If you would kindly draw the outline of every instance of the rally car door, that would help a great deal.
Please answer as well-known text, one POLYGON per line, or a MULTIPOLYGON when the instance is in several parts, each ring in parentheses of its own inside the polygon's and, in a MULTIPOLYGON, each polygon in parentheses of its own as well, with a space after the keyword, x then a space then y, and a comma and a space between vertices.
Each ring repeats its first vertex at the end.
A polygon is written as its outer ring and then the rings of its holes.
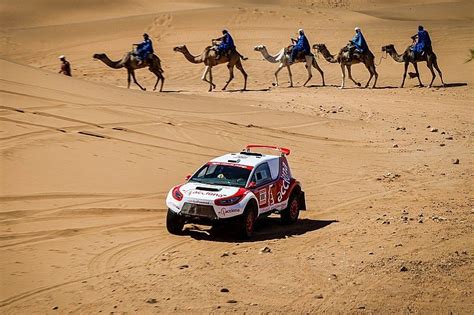
POLYGON ((273 180, 270 171, 268 164, 264 162, 257 167, 254 172, 252 180, 256 183, 256 187, 254 192, 258 200, 260 212, 261 213, 267 212, 273 210, 278 190, 278 180, 273 180))

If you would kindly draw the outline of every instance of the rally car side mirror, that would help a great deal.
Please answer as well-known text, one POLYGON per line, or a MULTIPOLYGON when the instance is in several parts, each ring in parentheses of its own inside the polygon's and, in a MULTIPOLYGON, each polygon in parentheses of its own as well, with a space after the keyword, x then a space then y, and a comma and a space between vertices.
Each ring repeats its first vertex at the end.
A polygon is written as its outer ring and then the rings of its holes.
POLYGON ((185 178, 186 181, 190 179, 191 177, 191 175, 187 175, 185 178))
POLYGON ((247 188, 251 189, 256 188, 256 182, 253 182, 253 181, 249 183, 247 188))

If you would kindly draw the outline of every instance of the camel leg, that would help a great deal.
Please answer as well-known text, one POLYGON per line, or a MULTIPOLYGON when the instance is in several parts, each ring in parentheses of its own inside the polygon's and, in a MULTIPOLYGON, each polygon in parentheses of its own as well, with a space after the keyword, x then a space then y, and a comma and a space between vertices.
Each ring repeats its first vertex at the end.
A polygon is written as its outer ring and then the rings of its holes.
POLYGON ((210 87, 211 91, 216 88, 216 86, 213 82, 212 69, 212 67, 209 67, 209 72, 208 70, 209 78, 210 87))
POLYGON ((164 77, 160 74, 161 75, 157 75, 157 80, 154 87, 153 91, 155 91, 159 81, 161 80, 160 90, 158 91, 162 92, 164 81, 164 77))
POLYGON ((343 89, 344 88, 345 80, 345 65, 341 63, 341 67, 342 79, 342 83, 340 87, 340 89, 343 89))
POLYGON ((290 67, 290 65, 287 65, 288 73, 289 73, 290 83, 290 87, 293 87, 292 73, 290 67))
POLYGON ((131 71, 131 75, 134 82, 136 84, 140 87, 141 90, 146 91, 146 88, 142 87, 138 82, 136 79, 134 71, 131 71))
POLYGON ((158 70, 152 70, 150 67, 150 72, 151 72, 157 76, 157 80, 154 86, 153 91, 155 91, 158 84, 161 79, 161 83, 160 90, 158 91, 162 92, 164 82, 164 78, 160 71, 158 70))
POLYGON ((317 69, 316 70, 320 73, 322 80, 322 86, 325 86, 324 72, 322 70, 319 66, 317 62, 314 60, 312 63, 313 67, 317 69))
POLYGON ((376 85, 378 78, 378 74, 376 70, 375 65, 372 65, 371 67, 373 75, 374 73, 375 78, 374 83, 372 87, 373 88, 377 87, 376 86, 376 85))
POLYGON ((432 77, 431 81, 429 85, 429 88, 431 88, 434 81, 436 77, 436 75, 433 69, 433 67, 432 62, 427 62, 427 66, 429 69, 432 75, 432 77))
POLYGON ((232 63, 228 63, 227 68, 228 66, 229 72, 229 79, 227 80, 225 85, 222 89, 223 91, 226 90, 227 87, 229 83, 233 80, 234 76, 233 69, 234 67, 235 66, 230 64, 232 63))
POLYGON ((306 85, 311 79, 312 78, 311 65, 307 59, 305 66, 307 70, 308 74, 308 77, 306 81, 303 85, 303 86, 307 86, 306 85))
POLYGON ((276 86, 279 86, 278 75, 279 71, 280 72, 284 65, 281 62, 280 64, 274 75, 275 77, 276 82, 276 86))
POLYGON ((131 72, 129 71, 127 71, 127 83, 128 83, 127 87, 128 89, 130 88, 131 80, 131 72))
POLYGON ((211 92, 213 88, 217 87, 212 82, 212 77, 211 66, 206 66, 205 70, 201 78, 204 81, 210 84, 209 90, 207 91, 211 92), (209 73, 210 78, 208 81, 207 76, 209 73))
POLYGON ((160 90, 158 91, 162 92, 163 91, 163 87, 165 79, 163 75, 161 75, 161 81, 160 90))
MULTIPOLYGON (((205 70, 201 78, 204 81, 210 84, 211 84, 209 80, 207 80, 207 75, 209 71, 210 66, 206 66, 205 69, 205 70)), ((210 85, 208 92, 212 91, 212 85, 210 85)))
POLYGON ((438 66, 436 58, 434 61, 433 59, 433 65, 436 70, 438 73, 440 77, 441 81, 444 87, 446 85, 443 80, 442 73, 438 66))
MULTIPOLYGON (((361 86, 360 82, 356 82, 353 78, 351 72, 351 65, 347 65, 348 76, 349 78, 353 83, 359 87, 361 86)), ((372 78, 372 73, 371 76, 372 78)), ((370 79, 369 80, 370 82, 370 79)))
POLYGON ((415 61, 413 64, 419 83, 419 87, 424 87, 424 86, 421 81, 420 75, 418 69, 417 63, 415 61))
POLYGON ((404 67, 404 72, 401 86, 399 87, 403 88, 404 86, 405 81, 407 73, 409 63, 407 62, 405 62, 404 67))
POLYGON ((242 64, 240 60, 239 58, 239 60, 236 64, 237 69, 241 72, 244 78, 244 86, 242 90, 245 91, 247 86, 247 78, 248 76, 244 69, 242 64))
MULTIPOLYGON (((364 88, 367 88, 369 86, 370 82, 375 74, 376 73, 375 71, 375 67, 371 67, 373 66, 370 64, 365 64, 366 67, 370 75, 369 79, 366 84, 364 88)), ((375 80, 376 82, 376 79, 375 80)))

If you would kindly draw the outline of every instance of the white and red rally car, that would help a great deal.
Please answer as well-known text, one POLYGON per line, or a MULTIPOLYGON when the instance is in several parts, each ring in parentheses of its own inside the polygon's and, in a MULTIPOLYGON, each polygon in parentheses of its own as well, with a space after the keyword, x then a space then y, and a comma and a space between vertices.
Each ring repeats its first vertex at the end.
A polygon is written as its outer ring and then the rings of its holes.
POLYGON ((222 222, 232 221, 236 223, 241 236, 248 238, 252 236, 256 219, 273 213, 280 213, 283 223, 289 224, 297 221, 300 210, 306 210, 305 196, 300 183, 293 178, 286 157, 290 153, 290 149, 260 145, 248 145, 242 152, 226 154, 210 161, 197 170, 193 175, 186 178, 187 182, 172 188, 168 194, 166 201, 168 208, 166 227, 171 234, 181 234, 185 223, 196 223, 212 225, 222 222), (280 155, 267 155, 250 151, 253 148, 262 148, 278 150, 280 155))

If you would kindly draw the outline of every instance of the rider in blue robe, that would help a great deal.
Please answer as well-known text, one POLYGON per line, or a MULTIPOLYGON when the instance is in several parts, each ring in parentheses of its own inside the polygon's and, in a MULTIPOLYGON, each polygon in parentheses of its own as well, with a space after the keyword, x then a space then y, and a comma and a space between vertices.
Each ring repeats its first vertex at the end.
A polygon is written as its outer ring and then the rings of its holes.
POLYGON ((147 58, 148 54, 152 54, 154 53, 153 49, 152 42, 149 38, 148 34, 145 33, 144 35, 143 33, 144 41, 138 44, 136 44, 137 46, 137 59, 141 62, 142 62, 147 58))
POLYGON ((235 48, 234 40, 228 31, 224 29, 222 32, 223 36, 219 37, 221 38, 214 39, 214 41, 220 41, 219 45, 215 48, 217 53, 216 59, 219 59, 222 54, 224 54, 230 50, 236 49, 235 48))
POLYGON ((304 33, 304 30, 300 29, 298 31, 299 36, 297 40, 296 41, 292 39, 292 41, 296 42, 293 46, 290 58, 290 63, 294 62, 299 52, 304 52, 305 55, 309 55, 311 52, 311 50, 309 42, 304 33))
POLYGON ((356 27, 355 29, 356 33, 354 37, 351 39, 351 43, 355 46, 356 50, 357 50, 362 53, 367 52, 369 49, 368 45, 359 27, 356 27))
POLYGON ((429 35, 427 31, 420 25, 418 28, 418 33, 411 38, 417 38, 417 40, 412 49, 415 53, 422 53, 429 49, 431 49, 431 40, 429 35))

